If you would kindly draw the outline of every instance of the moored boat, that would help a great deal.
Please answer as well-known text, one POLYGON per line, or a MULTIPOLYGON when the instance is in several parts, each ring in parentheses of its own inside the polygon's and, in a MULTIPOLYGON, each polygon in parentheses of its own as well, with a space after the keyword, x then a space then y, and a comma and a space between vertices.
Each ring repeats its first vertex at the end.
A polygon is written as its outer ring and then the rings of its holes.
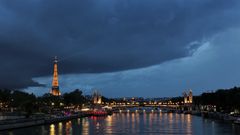
POLYGON ((106 116, 110 114, 106 111, 102 110, 95 110, 92 112, 92 116, 106 116))

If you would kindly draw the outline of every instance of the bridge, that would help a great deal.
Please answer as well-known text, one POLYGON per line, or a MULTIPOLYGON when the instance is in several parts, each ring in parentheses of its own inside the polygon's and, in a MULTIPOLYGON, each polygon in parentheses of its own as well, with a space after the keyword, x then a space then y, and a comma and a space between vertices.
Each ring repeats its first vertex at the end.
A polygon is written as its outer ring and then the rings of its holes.
POLYGON ((193 107, 192 104, 179 104, 175 103, 163 104, 143 104, 145 105, 139 104, 123 104, 119 103, 117 104, 113 104, 108 106, 111 107, 114 111, 115 112, 123 113, 126 112, 172 112, 187 111, 191 111, 193 107))

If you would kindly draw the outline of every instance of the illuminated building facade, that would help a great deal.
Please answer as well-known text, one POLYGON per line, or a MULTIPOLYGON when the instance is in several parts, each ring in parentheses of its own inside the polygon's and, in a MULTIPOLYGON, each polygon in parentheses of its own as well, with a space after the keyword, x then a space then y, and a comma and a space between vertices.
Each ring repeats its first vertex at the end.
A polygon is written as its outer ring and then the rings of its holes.
POLYGON ((188 99, 189 103, 193 103, 193 99, 192 90, 189 91, 188 99))
POLYGON ((96 104, 101 104, 102 102, 102 97, 98 91, 94 91, 93 96, 93 103, 96 104))
POLYGON ((193 102, 193 97, 192 90, 189 90, 188 94, 187 92, 185 92, 183 93, 184 99, 184 103, 187 104, 192 104, 193 102))
POLYGON ((58 68, 57 63, 58 65, 58 61, 57 57, 55 57, 54 62, 54 68, 53 77, 52 84, 52 88, 50 93, 55 96, 60 96, 61 94, 59 89, 58 74, 58 68))

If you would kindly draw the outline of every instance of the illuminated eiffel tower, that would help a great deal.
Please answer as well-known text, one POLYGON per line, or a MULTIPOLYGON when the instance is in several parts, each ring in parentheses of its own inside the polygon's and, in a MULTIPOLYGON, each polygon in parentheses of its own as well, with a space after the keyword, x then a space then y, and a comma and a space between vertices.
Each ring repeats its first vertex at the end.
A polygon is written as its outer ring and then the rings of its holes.
POLYGON ((57 66, 58 60, 56 56, 55 55, 54 62, 54 70, 53 74, 52 87, 52 91, 51 89, 50 93, 55 96, 60 96, 61 94, 59 89, 58 76, 58 70, 57 66))

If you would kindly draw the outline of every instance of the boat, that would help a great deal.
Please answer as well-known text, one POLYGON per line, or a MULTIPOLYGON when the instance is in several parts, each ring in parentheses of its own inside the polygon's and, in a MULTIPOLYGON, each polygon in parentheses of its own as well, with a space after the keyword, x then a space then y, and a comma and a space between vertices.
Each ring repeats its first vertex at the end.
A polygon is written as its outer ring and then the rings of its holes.
POLYGON ((92 112, 92 116, 106 116, 110 114, 106 111, 102 110, 95 110, 92 112))
POLYGON ((100 108, 96 108, 94 109, 90 112, 92 116, 104 116, 111 115, 112 114, 112 110, 104 109, 103 109, 99 107, 100 108))

